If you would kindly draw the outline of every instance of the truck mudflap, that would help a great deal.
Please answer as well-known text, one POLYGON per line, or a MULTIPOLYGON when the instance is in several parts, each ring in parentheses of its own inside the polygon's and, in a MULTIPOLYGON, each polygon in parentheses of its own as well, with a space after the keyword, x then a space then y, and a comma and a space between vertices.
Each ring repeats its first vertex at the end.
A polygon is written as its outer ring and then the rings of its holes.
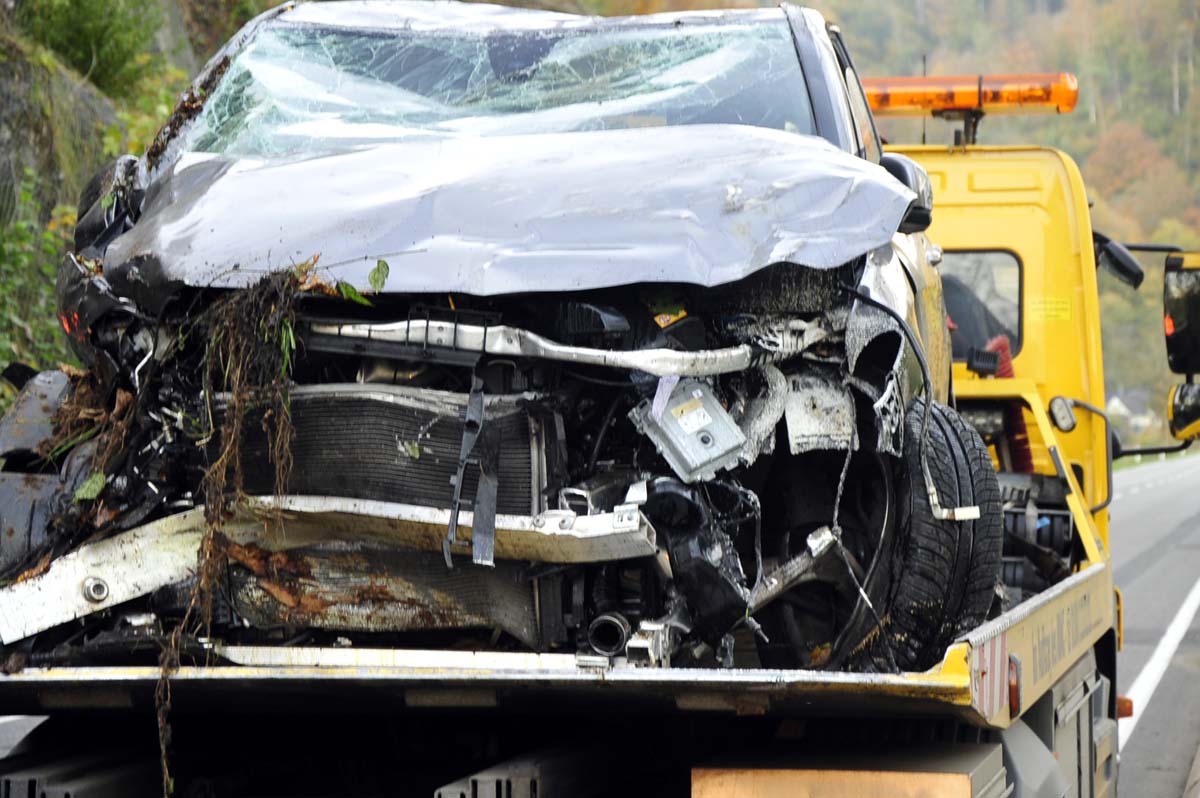
MULTIPOLYGON (((470 651, 210 645, 211 665, 180 667, 171 677, 174 704, 200 710, 228 705, 212 698, 224 695, 241 706, 286 707, 302 695, 306 706, 382 708, 544 706, 552 698, 557 706, 624 701, 630 706, 667 711, 729 712, 743 715, 845 713, 877 715, 923 713, 955 715, 975 725, 1003 728, 1011 724, 1009 674, 1014 662, 1021 710, 1051 686, 1113 623, 1111 572, 1098 563, 954 643, 938 666, 924 673, 864 674, 802 670, 653 668, 595 656, 470 651)), ((158 667, 29 668, 0 677, 0 701, 11 712, 152 706, 158 667)))

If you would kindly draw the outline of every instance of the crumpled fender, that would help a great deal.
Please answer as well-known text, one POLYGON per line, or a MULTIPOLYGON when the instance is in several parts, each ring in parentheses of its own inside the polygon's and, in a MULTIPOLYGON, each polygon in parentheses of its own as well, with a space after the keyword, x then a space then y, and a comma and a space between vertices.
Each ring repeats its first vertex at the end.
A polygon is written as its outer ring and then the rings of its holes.
MULTIPOLYGON (((901 452, 905 411, 924 388, 922 371, 918 357, 909 344, 899 324, 888 314, 859 300, 854 300, 847 320, 845 342, 851 385, 870 401, 875 417, 878 436, 875 445, 879 451, 897 455, 901 452)), ((858 291, 889 307, 905 320, 912 331, 918 328, 913 290, 904 267, 892 246, 888 245, 869 252, 857 287, 858 291)))

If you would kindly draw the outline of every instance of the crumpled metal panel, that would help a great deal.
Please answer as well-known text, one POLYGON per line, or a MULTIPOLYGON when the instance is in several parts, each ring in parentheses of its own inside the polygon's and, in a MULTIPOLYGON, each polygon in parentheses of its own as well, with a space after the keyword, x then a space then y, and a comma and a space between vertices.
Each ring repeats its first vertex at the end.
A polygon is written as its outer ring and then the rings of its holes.
POLYGON ((255 161, 187 153, 150 187, 142 217, 105 252, 105 273, 133 274, 121 265, 134 262, 141 290, 183 282, 193 286, 246 287, 267 271, 283 269, 319 253, 321 276, 365 287, 378 258, 390 261, 387 292, 464 292, 478 295, 591 289, 637 282, 677 282, 711 286, 732 282, 774 263, 793 262, 817 268, 834 268, 890 241, 912 198, 912 193, 878 166, 848 154, 815 137, 745 126, 695 125, 690 126, 435 140, 386 145, 295 160, 255 161))
POLYGON ((794 455, 817 450, 842 450, 857 448, 854 403, 848 387, 844 384, 820 374, 790 375, 784 415, 789 441, 789 451, 794 455))
MULTIPOLYGON (((198 551, 205 526, 203 507, 156 520, 97 542, 87 544, 53 561, 43 574, 0 588, 0 643, 6 644, 150 593, 159 588, 185 580, 195 574, 198 551), (108 587, 105 599, 87 598, 80 587, 86 578, 103 579, 108 587)), ((450 511, 408 505, 324 497, 286 497, 247 498, 240 511, 226 521, 223 535, 238 545, 253 544, 271 552, 339 541, 373 543, 440 553, 450 511), (282 528, 270 523, 282 514, 282 528)), ((584 562, 653 556, 657 550, 655 531, 635 504, 625 504, 608 513, 580 517, 569 511, 548 511, 536 516, 497 515, 496 556, 503 559, 555 562, 584 562)), ((472 513, 462 512, 461 536, 453 553, 470 555, 472 513)), ((13 475, 18 479, 31 479, 36 475, 13 475)))
POLYGON ((39 447, 53 439, 53 416, 66 398, 69 381, 67 375, 61 371, 46 371, 35 375, 21 390, 9 411, 0 418, 0 458, 19 453, 31 454, 39 451, 39 447))
POLYGON ((63 496, 64 484, 57 475, 0 472, 0 573, 8 574, 26 563, 31 553, 38 551, 47 545, 50 535, 49 526, 50 520, 61 505, 70 501, 70 496, 63 496))

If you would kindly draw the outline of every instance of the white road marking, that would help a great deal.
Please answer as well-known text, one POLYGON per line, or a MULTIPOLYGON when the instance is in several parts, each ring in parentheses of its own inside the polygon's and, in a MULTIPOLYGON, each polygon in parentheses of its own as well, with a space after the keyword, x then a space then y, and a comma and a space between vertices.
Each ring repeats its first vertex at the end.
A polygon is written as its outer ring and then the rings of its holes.
POLYGON ((1133 716, 1119 720, 1119 747, 1123 749, 1155 692, 1184 636, 1190 627, 1200 607, 1200 579, 1198 579, 1188 594, 1157 645, 1150 658, 1135 679, 1128 694, 1133 703, 1133 716))

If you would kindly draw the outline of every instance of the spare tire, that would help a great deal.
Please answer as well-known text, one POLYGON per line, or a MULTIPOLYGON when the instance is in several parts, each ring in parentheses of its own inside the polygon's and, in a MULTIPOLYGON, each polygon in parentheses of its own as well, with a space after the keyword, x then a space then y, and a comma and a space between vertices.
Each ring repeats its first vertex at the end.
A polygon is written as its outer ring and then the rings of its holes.
POLYGON ((921 434, 925 403, 918 398, 907 413, 904 449, 898 479, 899 521, 886 606, 881 608, 878 632, 866 638, 853 661, 856 668, 874 670, 924 670, 937 663, 950 641, 983 621, 990 606, 1001 563, 1002 523, 998 481, 985 445, 974 430, 953 409, 938 403, 931 404, 929 416, 927 455, 930 474, 942 508, 979 506, 980 518, 966 522, 934 518, 921 463, 921 434))

